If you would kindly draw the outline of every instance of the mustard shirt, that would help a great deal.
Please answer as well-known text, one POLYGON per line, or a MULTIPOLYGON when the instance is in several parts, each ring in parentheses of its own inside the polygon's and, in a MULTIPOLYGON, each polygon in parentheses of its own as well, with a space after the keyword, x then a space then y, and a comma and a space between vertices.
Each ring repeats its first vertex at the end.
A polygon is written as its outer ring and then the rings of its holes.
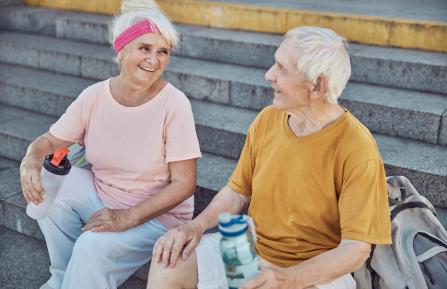
POLYGON ((250 196, 249 214, 254 220, 257 236, 257 250, 259 255, 271 263, 281 266, 291 266, 337 247, 342 239, 358 240, 373 244, 391 244, 391 227, 389 215, 388 198, 384 166, 375 141, 370 133, 350 112, 346 112, 327 127, 308 136, 297 137, 288 126, 288 114, 269 106, 260 113, 250 127, 240 158, 228 184, 236 192, 250 196))

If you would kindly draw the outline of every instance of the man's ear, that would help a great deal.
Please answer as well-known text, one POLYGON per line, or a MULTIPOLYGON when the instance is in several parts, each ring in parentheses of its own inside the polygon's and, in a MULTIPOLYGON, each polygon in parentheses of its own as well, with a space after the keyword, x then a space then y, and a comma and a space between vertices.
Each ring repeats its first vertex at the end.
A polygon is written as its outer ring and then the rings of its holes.
POLYGON ((312 99, 325 98, 327 94, 328 86, 328 79, 326 75, 322 74, 316 78, 316 79, 312 87, 311 96, 312 99))

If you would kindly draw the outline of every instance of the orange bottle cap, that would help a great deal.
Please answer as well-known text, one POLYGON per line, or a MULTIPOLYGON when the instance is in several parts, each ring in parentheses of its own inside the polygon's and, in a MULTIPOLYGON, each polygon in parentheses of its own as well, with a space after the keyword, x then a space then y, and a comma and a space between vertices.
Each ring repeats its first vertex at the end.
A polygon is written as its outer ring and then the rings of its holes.
POLYGON ((69 152, 69 149, 65 148, 63 148, 61 149, 56 151, 53 155, 53 157, 51 161, 51 164, 55 166, 59 166, 60 162, 66 157, 69 152))

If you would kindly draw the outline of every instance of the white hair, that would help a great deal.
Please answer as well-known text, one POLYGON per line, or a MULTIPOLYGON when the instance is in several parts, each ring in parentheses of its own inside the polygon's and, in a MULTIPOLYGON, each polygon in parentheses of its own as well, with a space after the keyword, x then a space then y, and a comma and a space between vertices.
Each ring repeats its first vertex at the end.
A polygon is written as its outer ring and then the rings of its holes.
POLYGON ((351 71, 350 59, 347 49, 347 40, 340 36, 330 29, 315 27, 305 26, 292 29, 286 33, 285 40, 288 40, 297 56, 297 68, 299 72, 303 73, 308 80, 314 83, 320 75, 325 75, 328 80, 327 102, 336 103, 347 83, 350 77, 351 71))
POLYGON ((170 20, 163 14, 154 0, 125 0, 121 7, 121 13, 115 17, 109 30, 109 41, 113 44, 115 39, 128 28, 134 24, 147 19, 158 27, 158 29, 169 45, 175 47, 179 41, 179 37, 177 32, 170 20))

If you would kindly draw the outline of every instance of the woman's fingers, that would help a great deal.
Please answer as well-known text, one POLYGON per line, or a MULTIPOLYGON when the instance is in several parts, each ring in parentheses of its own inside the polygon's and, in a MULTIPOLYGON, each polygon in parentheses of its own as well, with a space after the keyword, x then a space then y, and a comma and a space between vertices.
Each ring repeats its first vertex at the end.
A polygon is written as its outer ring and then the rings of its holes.
POLYGON ((37 205, 43 201, 43 199, 41 195, 32 188, 31 188, 27 191, 27 195, 33 203, 37 205))
MULTIPOLYGON (((31 175, 31 184, 34 190, 35 191, 42 195, 45 191, 42 185, 41 184, 40 179, 40 175, 37 173, 35 173, 31 175)), ((43 198, 42 199, 43 201, 43 198)))
POLYGON ((83 231, 87 231, 90 230, 95 227, 100 225, 103 223, 100 221, 91 221, 90 223, 90 221, 80 229, 83 231))

